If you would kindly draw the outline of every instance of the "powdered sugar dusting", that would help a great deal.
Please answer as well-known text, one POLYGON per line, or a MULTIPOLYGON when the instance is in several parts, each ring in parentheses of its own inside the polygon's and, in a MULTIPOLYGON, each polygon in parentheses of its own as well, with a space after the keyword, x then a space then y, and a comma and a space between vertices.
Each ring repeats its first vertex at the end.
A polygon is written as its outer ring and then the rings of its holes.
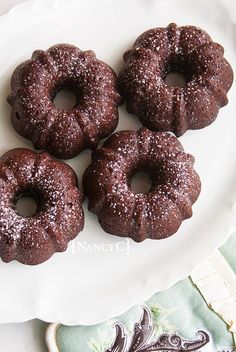
POLYGON ((0 166, 0 181, 1 185, 0 210, 0 255, 4 261, 8 261, 16 259, 28 264, 35 264, 44 261, 56 251, 61 251, 65 249, 69 240, 75 237, 83 227, 83 211, 81 206, 82 196, 76 185, 77 185, 76 177, 71 168, 62 162, 52 159, 49 154, 45 153, 38 154, 26 149, 14 149, 3 156, 0 166), (31 196, 36 200, 38 207, 37 211, 33 216, 26 218, 18 214, 16 210, 16 202, 18 198, 25 195, 31 196), (11 176, 6 178, 6 174, 11 176), (18 181, 13 183, 12 180, 18 181))
POLYGON ((16 130, 25 137, 31 140, 36 148, 48 150, 55 155, 61 158, 72 158, 85 148, 95 148, 99 140, 107 136, 116 128, 118 121, 118 114, 117 110, 121 100, 117 90, 117 79, 113 70, 106 64, 98 60, 92 51, 82 51, 77 47, 67 44, 59 44, 49 48, 46 52, 38 50, 33 55, 31 59, 17 67, 13 74, 11 84, 12 92, 8 99, 13 108, 12 121, 16 130), (69 110, 59 110, 53 103, 53 99, 57 92, 63 88, 72 89, 77 97, 77 102, 74 108, 69 110))
POLYGON ((217 115, 219 108, 227 104, 227 92, 231 86, 233 78, 232 70, 228 62, 224 59, 222 46, 213 42, 206 32, 194 26, 178 27, 174 24, 170 24, 167 28, 157 28, 149 30, 140 36, 136 41, 133 48, 124 55, 124 65, 119 76, 121 91, 127 102, 128 111, 137 115, 143 124, 152 130, 167 131, 172 131, 178 136, 182 135, 187 129, 193 129, 205 127, 214 121, 217 115), (184 74, 187 84, 183 87, 169 87, 165 82, 166 75, 172 71, 177 71, 184 74))
POLYGON ((141 241, 147 237, 159 239, 170 235, 176 232, 182 221, 192 215, 192 205, 196 200, 200 192, 200 180, 193 168, 193 157, 185 153, 181 144, 175 137, 167 133, 153 132, 143 128, 138 131, 119 131, 107 140, 103 148, 95 152, 93 161, 86 171, 84 177, 84 188, 89 200, 89 208, 98 215, 99 220, 104 230, 113 234, 132 237, 135 241, 141 241), (140 170, 148 171, 152 182, 152 186, 149 192, 145 194, 140 193, 134 194, 131 188, 131 177, 140 170))

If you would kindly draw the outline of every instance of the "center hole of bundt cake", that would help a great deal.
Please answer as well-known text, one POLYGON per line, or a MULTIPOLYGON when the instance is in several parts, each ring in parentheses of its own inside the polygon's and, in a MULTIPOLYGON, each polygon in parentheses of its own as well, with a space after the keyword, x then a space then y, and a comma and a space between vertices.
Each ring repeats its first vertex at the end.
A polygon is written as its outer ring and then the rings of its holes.
POLYGON ((183 73, 176 71, 172 71, 168 72, 164 79, 166 84, 170 87, 177 87, 181 88, 185 86, 186 84, 186 79, 183 73))
POLYGON ((62 88, 64 89, 60 89, 56 94, 53 100, 53 102, 57 109, 64 110, 70 110, 74 108, 77 102, 77 94, 72 90, 62 88))
POLYGON ((185 62, 181 56, 180 58, 177 54, 175 57, 169 59, 163 68, 163 78, 168 87, 176 87, 183 88, 186 84, 188 82, 192 79, 193 74, 193 70, 192 66, 190 62, 185 62))
POLYGON ((37 212, 38 206, 36 199, 32 196, 21 196, 16 202, 16 212, 21 216, 27 218, 27 217, 31 217, 37 212))
POLYGON ((134 194, 144 194, 149 192, 151 188, 152 185, 149 173, 144 171, 140 171, 135 174, 134 175, 131 180, 131 188, 134 194))

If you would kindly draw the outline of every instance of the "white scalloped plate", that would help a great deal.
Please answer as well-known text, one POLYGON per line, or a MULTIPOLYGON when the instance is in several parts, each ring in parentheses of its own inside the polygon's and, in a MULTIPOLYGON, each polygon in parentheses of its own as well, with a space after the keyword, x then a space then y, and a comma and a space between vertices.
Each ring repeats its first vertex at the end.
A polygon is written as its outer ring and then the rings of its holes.
MULTIPOLYGON (((66 324, 93 324, 113 316, 119 315, 133 305, 142 302, 158 290, 166 289, 190 273, 194 266, 210 255, 212 251, 226 240, 231 230, 236 228, 236 218, 234 208, 236 197, 236 106, 235 102, 236 88, 234 84, 229 95, 229 104, 221 110, 215 123, 203 130, 187 132, 181 139, 185 149, 196 157, 196 168, 202 179, 202 193, 194 208, 194 216, 183 224, 177 234, 165 240, 159 241, 147 240, 140 244, 109 235, 102 231, 95 216, 85 211, 85 228, 82 234, 72 242, 65 253, 55 255, 48 261, 36 267, 25 266, 15 262, 8 264, 0 262, 0 323, 24 321, 36 317, 46 321, 60 322, 66 324)), ((45 49, 58 42, 70 42, 84 49, 93 49, 99 58, 105 61, 118 71, 122 63, 122 53, 129 48, 137 36, 145 30, 157 26, 165 26, 173 21, 180 25, 193 24, 204 28, 215 40, 224 45, 227 58, 235 68, 236 52, 236 0, 209 1, 201 0, 86 0, 57 1, 36 0, 19 5, 7 14, 0 18, 0 76, 0 150, 1 154, 12 147, 31 147, 30 143, 19 136, 13 129, 9 120, 10 110, 6 102, 6 97, 9 91, 9 82, 12 71, 20 62, 28 58, 34 49, 45 49)), ((136 129, 140 126, 135 117, 127 114, 123 106, 120 110, 120 129, 129 128, 136 129)), ((90 152, 85 152, 70 162, 78 174, 80 181, 84 169, 90 159, 90 152)), ((85 201, 84 210, 88 206, 85 201)))

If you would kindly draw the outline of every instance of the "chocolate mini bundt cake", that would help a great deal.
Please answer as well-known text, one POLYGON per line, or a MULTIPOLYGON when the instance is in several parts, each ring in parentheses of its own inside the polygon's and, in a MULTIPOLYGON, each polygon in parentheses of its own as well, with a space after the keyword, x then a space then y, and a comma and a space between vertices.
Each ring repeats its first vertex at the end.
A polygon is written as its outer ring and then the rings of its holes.
POLYGON ((193 26, 187 26, 179 27, 173 23, 166 28, 157 28, 146 31, 135 42, 133 48, 124 54, 124 66, 119 75, 119 82, 120 90, 127 103, 128 112, 136 114, 144 126, 154 131, 171 131, 180 137, 187 129, 200 129, 212 123, 215 119, 220 108, 228 103, 227 93, 232 84, 233 78, 232 68, 223 56, 224 50, 222 46, 212 41, 208 34, 201 29, 193 26), (182 73, 186 80, 185 87, 170 87, 165 81, 167 74, 176 71, 182 73))
POLYGON ((103 229, 109 233, 120 236, 128 236, 138 242, 142 241, 147 238, 160 239, 170 236, 177 231, 183 220, 192 216, 192 205, 198 198, 201 186, 199 177, 193 168, 194 158, 190 155, 185 153, 181 144, 175 136, 162 132, 152 132, 145 128, 136 131, 121 131, 114 134, 107 139, 102 148, 95 151, 92 157, 92 162, 85 172, 83 179, 83 185, 85 193, 88 197, 89 202, 88 206, 90 211, 96 214, 103 229), (146 194, 142 193, 135 194, 131 187, 131 178, 139 171, 145 171, 149 173, 152 184, 150 191, 146 194))
POLYGON ((57 157, 65 159, 74 157, 84 149, 94 149, 100 139, 106 137, 114 131, 118 123, 118 106, 121 101, 117 88, 117 78, 113 70, 105 63, 97 59, 93 51, 82 51, 73 45, 65 44, 58 44, 45 51, 38 50, 33 53, 31 60, 25 61, 16 68, 11 78, 11 93, 8 97, 8 101, 12 107, 11 121, 16 131, 26 138, 32 141, 35 148, 47 150, 57 157), (61 89, 68 89, 74 92, 77 97, 76 105, 70 110, 57 109, 53 102, 55 96, 61 89))
POLYGON ((76 237, 83 228, 84 224, 84 218, 82 206, 83 195, 77 186, 77 178, 73 170, 66 163, 53 159, 47 152, 36 153, 27 149, 18 148, 9 151, 0 158, 0 256, 4 262, 9 262, 15 260, 25 264, 33 265, 41 263, 51 257, 54 252, 60 252, 65 250, 69 241, 76 237), (37 210, 35 214, 30 217, 23 217, 17 212, 16 205, 18 199, 25 196, 30 196, 37 202, 37 210))

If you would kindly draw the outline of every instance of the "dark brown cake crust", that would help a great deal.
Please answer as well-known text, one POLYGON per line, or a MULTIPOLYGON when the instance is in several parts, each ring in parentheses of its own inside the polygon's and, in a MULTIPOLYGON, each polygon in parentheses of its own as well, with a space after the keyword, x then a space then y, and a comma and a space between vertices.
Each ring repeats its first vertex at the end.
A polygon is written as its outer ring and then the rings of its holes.
POLYGON ((93 154, 92 162, 84 173, 83 182, 84 191, 89 200, 88 209, 97 215, 102 228, 109 233, 120 236, 128 236, 139 242, 148 237, 154 239, 160 239, 170 236, 176 232, 183 220, 192 216, 192 205, 198 198, 201 186, 199 177, 193 168, 194 158, 190 155, 185 153, 178 139, 168 133, 158 132, 152 132, 145 128, 136 131, 121 131, 114 134, 107 139, 101 149, 96 150, 93 154), (148 171, 152 182, 152 186, 148 194, 134 194, 131 188, 131 177, 141 170, 148 171))
POLYGON ((97 59, 93 51, 82 51, 73 45, 65 44, 58 44, 45 51, 38 50, 33 53, 32 59, 22 63, 15 70, 12 76, 11 83, 12 92, 8 98, 8 101, 12 107, 12 113, 11 117, 14 128, 24 137, 31 140, 35 148, 47 150, 57 157, 65 159, 74 157, 84 149, 92 149, 96 148, 98 141, 112 133, 118 124, 118 106, 122 100, 117 90, 117 78, 113 70, 105 63, 97 59), (76 106, 70 110, 58 110, 53 103, 54 96, 62 89, 69 89, 75 92, 77 99, 76 106))
POLYGON ((124 54, 124 66, 119 75, 119 84, 121 93, 126 100, 128 112, 136 114, 144 126, 154 131, 171 131, 180 137, 187 129, 200 129, 212 123, 217 116, 219 108, 227 104, 227 93, 232 84, 233 78, 232 68, 223 56, 224 50, 222 46, 213 42, 207 33, 201 29, 193 26, 178 27, 174 24, 170 24, 167 28, 157 28, 146 31, 135 42, 133 48, 124 54), (165 77, 171 71, 182 72, 186 79, 185 87, 169 87, 165 82, 165 77))
POLYGON ((47 260, 55 252, 60 252, 65 250, 69 241, 73 239, 83 229, 84 223, 84 219, 83 210, 81 205, 83 198, 81 191, 77 187, 77 178, 73 170, 66 164, 60 161, 55 160, 47 152, 36 153, 27 149, 18 148, 9 151, 0 158, 0 256, 4 262, 9 262, 15 259, 22 263, 32 265, 38 264, 47 260), (30 217, 23 217, 18 214, 16 210, 16 203, 20 196, 32 196, 37 202, 38 208, 35 214, 30 217))

